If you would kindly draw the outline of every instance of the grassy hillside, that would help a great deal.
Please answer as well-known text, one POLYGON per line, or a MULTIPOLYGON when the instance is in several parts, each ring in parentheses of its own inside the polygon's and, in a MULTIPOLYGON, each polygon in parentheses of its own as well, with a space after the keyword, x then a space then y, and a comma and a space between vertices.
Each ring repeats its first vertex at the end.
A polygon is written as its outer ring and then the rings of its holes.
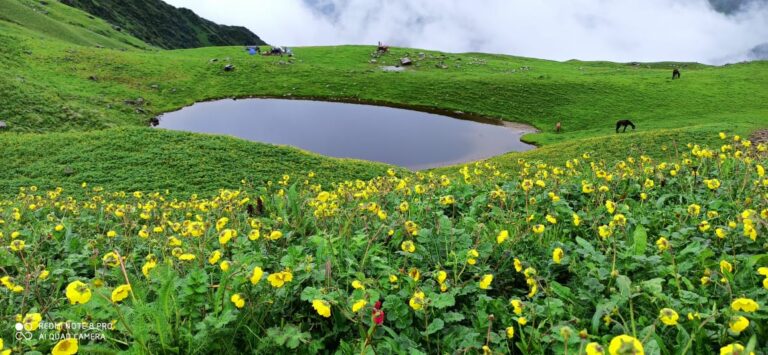
POLYGON ((189 9, 177 8, 160 0, 62 0, 62 3, 75 7, 107 21, 121 29, 153 45, 168 49, 232 45, 259 45, 266 43, 245 27, 219 25, 202 18, 189 9))
MULTIPOLYGON (((54 166, 63 158, 45 142, 61 135, 11 135, 7 133, 27 133, 80 132, 122 127, 138 128, 143 138, 156 142, 181 133, 161 132, 146 128, 151 117, 203 100, 237 96, 306 97, 330 100, 367 101, 464 112, 530 124, 543 131, 524 138, 544 148, 529 153, 504 155, 491 160, 501 165, 509 165, 520 156, 558 161, 587 147, 600 158, 622 157, 632 151, 661 157, 673 154, 675 142, 705 140, 721 130, 744 135, 768 122, 768 61, 716 67, 687 63, 626 64, 605 62, 557 62, 508 56, 471 53, 452 54, 397 48, 372 64, 372 46, 355 46, 295 48, 295 58, 250 56, 239 46, 167 51, 130 49, 117 40, 127 36, 100 20, 90 20, 86 14, 54 2, 46 6, 47 15, 33 10, 43 5, 22 0, 1 0, 5 19, 0 21, 0 97, 0 120, 8 122, 10 132, 0 133, 0 143, 29 141, 43 149, 40 157, 54 166), (403 73, 383 72, 379 66, 395 64, 404 55, 416 59, 416 64, 403 73), (616 137, 613 123, 620 118, 631 118, 638 126, 637 132, 616 137), (92 21, 117 43, 96 49, 97 34, 83 29, 92 21), (682 66, 683 79, 671 81, 672 66, 682 66), (552 128, 561 120, 564 132, 556 135, 552 128), (233 64, 237 70, 228 73, 221 70, 225 64, 233 64), (658 142, 670 148, 660 152, 658 142), (77 35, 69 36, 58 25, 77 35), (142 104, 131 103, 141 98, 142 104)), ((46 186, 90 180, 95 183, 115 183, 112 171, 92 170, 87 174, 80 169, 65 179, 53 175, 33 174, 32 162, 16 154, 17 169, 0 172, 5 187, 12 188, 34 180, 46 186)), ((160 172, 157 181, 171 181, 175 183, 150 185, 145 188, 165 186, 180 192, 217 189, 226 179, 231 187, 250 174, 249 168, 236 166, 220 176, 214 168, 210 185, 188 184, 173 172, 160 172)), ((104 150, 93 149, 89 140, 72 139, 71 149, 92 152, 93 157, 110 157, 111 130, 92 135, 104 150)), ((129 166, 123 166, 121 188, 146 181, 129 166)), ((279 177, 280 161, 263 158, 260 163, 274 173, 268 179, 279 177)), ((217 162, 220 150, 200 151, 194 158, 217 162)), ((141 167, 154 165, 147 155, 133 162, 141 167)), ((229 139, 227 145, 255 144, 229 139)), ((194 140, 205 141, 215 138, 199 135, 194 140)))
MULTIPOLYGON (((117 49, 138 48, 150 48, 147 44, 127 34, 115 30, 112 26, 102 19, 91 16, 83 12, 68 7, 56 1, 10 0, 0 0, 0 19, 5 25, 12 24, 24 27, 26 36, 43 36, 51 41, 56 40, 67 43, 93 47, 99 46, 117 49)), ((7 54, 17 49, 17 46, 4 45, 2 53, 7 54)))

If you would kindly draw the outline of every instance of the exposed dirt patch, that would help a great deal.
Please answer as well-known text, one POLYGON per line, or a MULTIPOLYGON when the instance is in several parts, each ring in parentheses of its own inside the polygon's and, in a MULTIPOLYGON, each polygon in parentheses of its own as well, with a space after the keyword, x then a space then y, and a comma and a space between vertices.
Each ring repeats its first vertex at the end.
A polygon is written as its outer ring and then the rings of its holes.
POLYGON ((753 143, 768 143, 768 129, 764 129, 756 131, 755 132, 751 134, 750 139, 753 143))

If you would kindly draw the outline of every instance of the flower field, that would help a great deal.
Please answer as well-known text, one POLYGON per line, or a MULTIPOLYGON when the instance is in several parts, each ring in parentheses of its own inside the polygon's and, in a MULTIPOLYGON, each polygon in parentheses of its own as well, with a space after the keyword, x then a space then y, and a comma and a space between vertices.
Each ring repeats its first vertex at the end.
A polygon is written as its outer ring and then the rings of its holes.
POLYGON ((388 354, 399 353, 734 354, 765 354, 768 347, 768 204, 767 147, 721 133, 722 147, 690 146, 668 163, 640 155, 613 162, 592 160, 588 152, 560 166, 520 160, 513 169, 501 171, 489 163, 470 164, 451 176, 422 173, 401 177, 394 171, 369 181, 350 181, 322 187, 313 181, 314 175, 284 177, 261 186, 244 180, 240 190, 221 190, 218 195, 176 199, 168 192, 111 192, 86 183, 76 192, 25 187, 13 198, 0 201, 0 354, 35 352, 59 354, 90 353, 321 353, 388 354))

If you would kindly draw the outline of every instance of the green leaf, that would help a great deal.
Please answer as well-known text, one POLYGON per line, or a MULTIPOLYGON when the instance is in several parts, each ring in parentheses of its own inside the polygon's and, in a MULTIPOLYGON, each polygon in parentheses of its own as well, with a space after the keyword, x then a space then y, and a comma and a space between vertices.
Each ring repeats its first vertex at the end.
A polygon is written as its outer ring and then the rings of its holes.
POLYGON ((634 255, 644 255, 647 247, 647 233, 645 229, 642 225, 638 225, 635 229, 633 234, 634 250, 634 255))
POLYGON ((444 314, 443 313, 443 317, 444 321, 449 323, 454 322, 458 322, 464 320, 465 318, 463 314, 456 312, 448 312, 444 314))
POLYGON ((550 284, 550 289, 557 295, 561 298, 567 300, 565 301, 573 302, 572 298, 573 296, 570 288, 567 287, 553 280, 550 284))
POLYGON ((455 306, 455 299, 453 295, 449 293, 440 293, 442 294, 437 294, 434 298, 432 302, 432 306, 436 308, 441 309, 448 307, 455 306))
POLYGON ((620 292, 621 297, 626 300, 628 300, 631 295, 631 281, 627 276, 623 275, 619 275, 616 279, 616 284, 620 292))
POLYGON ((317 289, 313 287, 306 287, 302 292, 300 298, 301 296, 301 300, 306 301, 310 301, 316 299, 321 298, 321 292, 317 289))
POLYGON ((426 335, 430 335, 444 328, 444 322, 441 318, 436 318, 429 324, 424 334, 426 335))

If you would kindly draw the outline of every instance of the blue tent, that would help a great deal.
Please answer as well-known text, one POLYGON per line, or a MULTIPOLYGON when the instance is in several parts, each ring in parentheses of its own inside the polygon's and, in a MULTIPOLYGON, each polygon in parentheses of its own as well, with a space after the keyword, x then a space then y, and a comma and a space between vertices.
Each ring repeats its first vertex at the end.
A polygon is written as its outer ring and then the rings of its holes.
POLYGON ((249 54, 252 55, 256 55, 257 53, 257 52, 256 48, 252 47, 248 49, 249 54))

